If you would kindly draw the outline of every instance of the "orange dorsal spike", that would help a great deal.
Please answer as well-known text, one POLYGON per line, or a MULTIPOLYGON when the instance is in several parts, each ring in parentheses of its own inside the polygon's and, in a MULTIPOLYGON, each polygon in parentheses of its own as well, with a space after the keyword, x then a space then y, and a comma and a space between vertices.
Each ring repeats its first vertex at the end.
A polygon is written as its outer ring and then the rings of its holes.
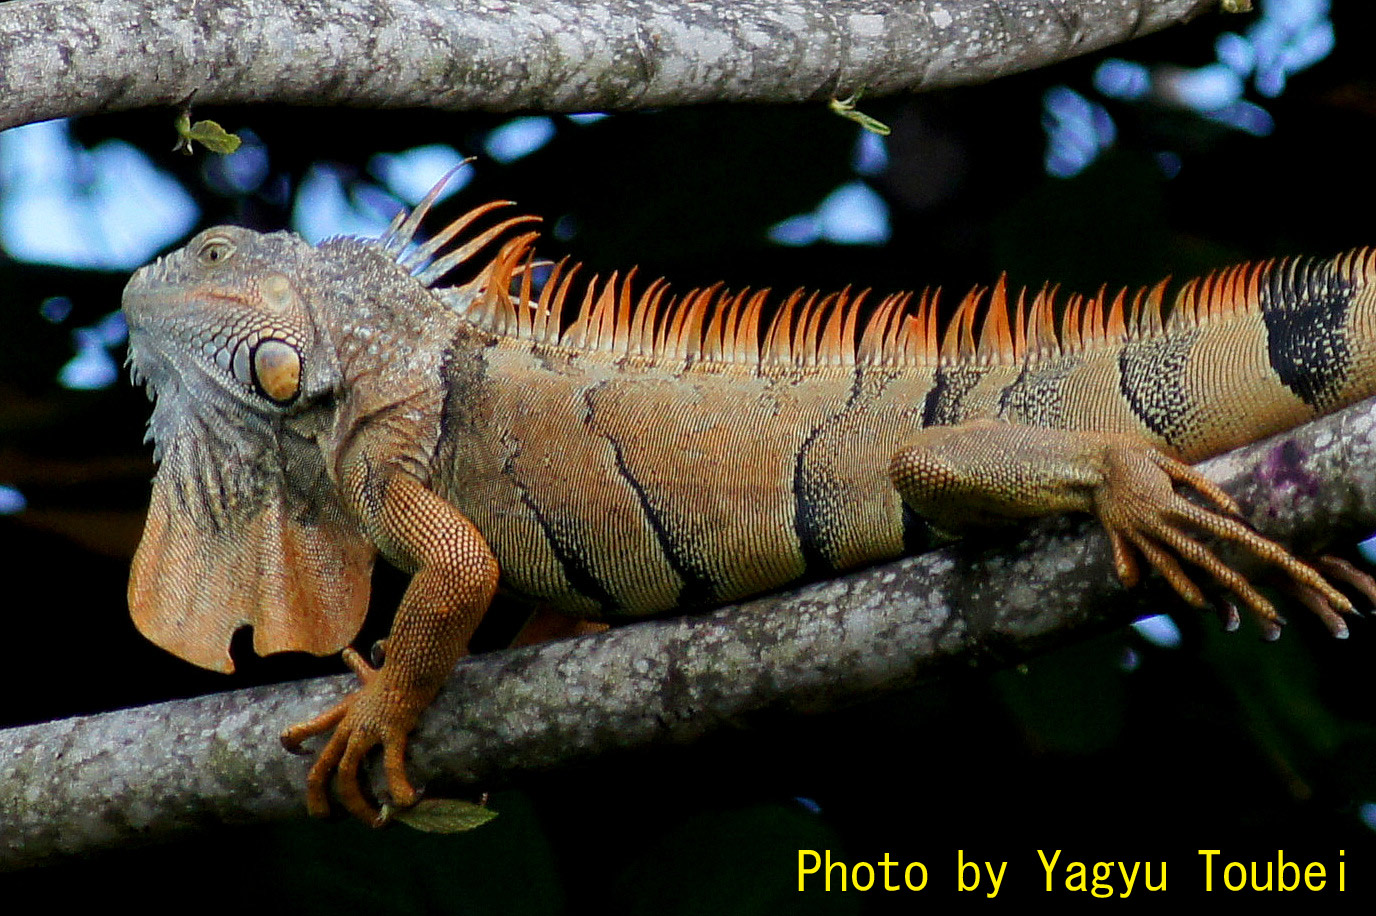
POLYGON ((1027 316, 1026 301, 1026 287, 1022 287, 1019 291, 1016 309, 1015 323, 1013 335, 1014 353, 1014 362, 1022 362, 1028 358, 1027 316))
POLYGON ((1062 352, 1061 341, 1056 332, 1055 323, 1055 298, 1059 285, 1049 287, 1045 286, 1039 293, 1039 300, 1042 306, 1042 314, 1040 324, 1041 345, 1044 353, 1050 356, 1058 356, 1062 352))
POLYGON ((546 343, 549 339, 549 328, 550 314, 554 297, 564 273, 568 261, 566 257, 555 265, 543 285, 541 291, 532 334, 533 340, 540 343, 546 343))
POLYGON ((1164 332, 1164 324, 1162 314, 1162 308, 1165 291, 1170 281, 1170 276, 1164 278, 1151 288, 1146 301, 1144 316, 1145 327, 1143 336, 1158 336, 1164 332))
POLYGON ((958 361, 966 355, 967 345, 964 339, 968 320, 970 327, 970 339, 968 349, 973 351, 973 313, 977 307, 983 291, 979 286, 969 291, 961 301, 951 319, 942 338, 939 355, 943 363, 952 363, 958 361))
MULTIPOLYGON (((405 265, 418 264, 423 263, 436 254, 440 248, 480 218, 496 209, 514 205, 513 201, 497 200, 476 207, 454 220, 405 259, 405 265)), ((537 221, 539 217, 527 216, 521 221, 537 221)), ((405 210, 397 215, 402 216, 405 210)))
POLYGON ((764 289, 752 296, 748 302, 738 330, 736 342, 737 361, 758 363, 761 359, 760 344, 760 330, 764 305, 768 298, 769 289, 764 289))
POLYGON ((732 296, 726 292, 712 313, 703 336, 701 357, 705 359, 718 362, 722 361, 724 329, 729 324, 733 308, 739 305, 742 293, 732 296))
POLYGON ((589 323, 586 346, 590 349, 610 349, 614 339, 614 329, 618 296, 618 274, 614 271, 601 292, 589 323))
POLYGON ((826 342, 826 328, 832 323, 833 317, 837 316, 847 297, 847 290, 840 293, 832 294, 822 299, 815 314, 809 324, 809 345, 807 349, 814 365, 828 365, 828 354, 826 342))
MULTIPOLYGON (((904 335, 907 322, 907 306, 910 300, 896 296, 894 310, 883 343, 884 359, 891 364, 900 365, 904 364, 907 345, 904 335)), ((925 320, 925 309, 928 303, 926 291, 924 290, 918 312, 918 321, 925 320)))
POLYGON ((677 347, 679 355, 684 358, 700 358, 702 351, 703 332, 707 312, 720 293, 723 285, 719 283, 702 291, 686 316, 677 347))
POLYGON ((1256 272, 1256 263, 1248 263, 1239 272, 1238 287, 1236 309, 1240 311, 1246 311, 1255 307, 1259 301, 1253 296, 1252 279, 1256 272))
POLYGON ((841 366, 854 366, 856 362, 856 331, 860 325, 860 309, 864 307, 864 301, 870 294, 870 290, 864 288, 846 311, 845 318, 841 326, 841 366))
POLYGON ((792 361, 799 366, 815 365, 817 350, 817 330, 820 324, 821 315, 833 299, 835 294, 819 299, 819 293, 814 291, 809 296, 798 317, 793 344, 792 361))
POLYGON ((1048 342, 1045 335, 1045 320, 1044 315, 1046 299, 1046 287, 1044 286, 1034 297, 1028 313, 1027 322, 1027 333, 1026 348, 1027 358, 1032 361, 1036 361, 1046 355, 1048 351, 1048 342))
POLYGON ((1239 267, 1235 270, 1230 299, 1230 315, 1246 311, 1249 305, 1248 290, 1248 283, 1252 265, 1246 264, 1239 267))
POLYGON ((1081 348, 1080 329, 1083 298, 1080 294, 1072 294, 1067 301, 1065 311, 1063 315, 1060 337, 1062 352, 1073 353, 1079 352, 1081 348))
POLYGON ((739 292, 733 299, 723 327, 723 336, 721 344, 722 359, 728 361, 739 362, 737 351, 742 330, 741 322, 750 297, 750 290, 746 288, 739 292))
POLYGON ((857 360, 864 365, 878 365, 884 361, 884 342, 887 336, 890 321, 899 296, 891 295, 881 299, 879 304, 869 318, 861 335, 856 354, 857 360))
POLYGON ((1141 335, 1141 324, 1143 303, 1146 296, 1146 287, 1139 287, 1134 294, 1128 321, 1129 333, 1134 339, 1141 335))
POLYGON ((656 334, 660 321, 661 310, 664 298, 668 293, 668 284, 662 281, 653 287, 653 296, 647 291, 647 297, 642 308, 645 314, 641 329, 640 344, 640 352, 646 357, 652 356, 655 352, 657 340, 656 334))
POLYGON ((534 256, 534 250, 529 249, 521 274, 521 281, 517 311, 517 334, 520 338, 528 340, 533 338, 533 322, 537 306, 532 300, 533 285, 532 268, 534 256))
POLYGON ((1218 315, 1217 302, 1224 287, 1225 276, 1217 272, 1210 272, 1203 277, 1198 288, 1197 318, 1202 323, 1212 322, 1218 315))
POLYGON ((1261 282, 1270 262, 1263 262, 1252 266, 1248 279, 1246 298, 1250 308, 1260 308, 1261 300, 1261 282))
POLYGON ((963 360, 973 360, 977 352, 974 332, 975 320, 980 309, 985 291, 984 287, 976 287, 967 296, 960 310, 959 358, 963 360))
POLYGON ((618 301, 611 337, 611 349, 617 352, 628 352, 633 316, 633 305, 634 301, 632 293, 633 283, 638 267, 633 267, 627 274, 619 292, 618 301))
MULTIPOLYGON (((927 365, 935 366, 939 363, 938 329, 939 299, 941 288, 937 287, 928 300, 927 291, 923 290, 918 315, 918 329, 919 339, 915 358, 927 365)), ((900 310, 906 313, 912 296, 910 293, 905 295, 900 310)))
POLYGON ((838 366, 844 364, 843 351, 850 351, 851 347, 844 345, 842 335, 848 313, 855 307, 849 302, 849 286, 837 295, 821 331, 818 347, 818 359, 821 364, 827 366, 838 366))
POLYGON ((662 278, 657 278, 641 293, 636 302, 628 331, 626 352, 631 355, 648 355, 648 350, 644 336, 646 321, 651 311, 651 303, 663 283, 662 278))
MULTIPOLYGON (((469 260, 473 255, 507 231, 520 224, 539 221, 539 217, 529 216, 518 216, 504 221, 488 229, 459 248, 449 252, 436 260, 415 276, 424 285, 429 286, 454 267, 469 260)), ((532 243, 538 237, 538 233, 530 233, 520 237, 532 243)), ((459 220, 467 220, 471 213, 459 220)), ((458 228, 466 227, 466 223, 458 228)))
POLYGON ((583 301, 577 311, 574 320, 564 332, 560 344, 567 346, 581 347, 586 345, 586 330, 591 310, 595 302, 594 297, 597 287, 599 277, 595 274, 585 289, 583 301))
POLYGON ((897 340, 896 362, 900 365, 911 365, 917 362, 921 357, 921 353, 925 343, 922 339, 923 327, 918 317, 905 311, 900 313, 897 340))
POLYGON ((1095 297, 1087 302, 1082 337, 1085 347, 1098 346, 1104 341, 1106 335, 1104 305, 1106 293, 1106 286, 1101 286, 1095 297))
POLYGON ((566 274, 554 298, 548 325, 546 341, 552 344, 558 344, 562 342, 563 328, 562 330, 564 304, 568 293, 572 287, 581 265, 575 263, 566 274))
POLYGON ((1015 349, 1013 335, 1008 313, 1006 290, 1006 274, 1001 274, 993 289, 987 313, 983 322, 977 347, 978 359, 981 364, 1011 364, 1015 358, 1015 349))
POLYGON ((530 250, 530 246, 538 236, 533 232, 513 239, 503 246, 494 262, 494 270, 488 284, 487 293, 489 313, 488 318, 490 325, 500 334, 515 334, 518 326, 516 307, 511 298, 510 290, 514 275, 523 255, 530 250))
POLYGON ((704 290, 699 289, 691 289, 677 302, 672 301, 664 317, 664 326, 661 333, 661 341, 656 355, 671 359, 680 357, 684 354, 680 348, 684 328, 689 312, 704 290))
POLYGON ((1197 306, 1197 293, 1199 282, 1198 278, 1192 278, 1185 284, 1177 295, 1174 307, 1165 324, 1168 329, 1187 328, 1198 325, 1197 306))
POLYGON ((901 360, 901 354, 898 343, 899 336, 903 323, 903 318, 907 302, 901 294, 896 294, 890 297, 884 325, 879 330, 879 335, 876 340, 877 354, 881 362, 890 365, 898 364, 901 360))
MULTIPOLYGON (((678 295, 668 294, 668 298, 656 316, 652 335, 651 354, 657 356, 661 356, 668 352, 671 327, 681 306, 678 295)), ((692 295, 692 290, 686 295, 692 295)))
POLYGON ((1127 288, 1125 287, 1119 290, 1109 310, 1106 329, 1108 338, 1111 342, 1118 343, 1124 341, 1128 336, 1125 314, 1127 288))
POLYGON ((895 365, 935 365, 939 359, 938 335, 936 325, 939 289, 935 294, 924 288, 915 314, 908 312, 913 293, 903 294, 899 300, 894 321, 893 335, 888 349, 895 365))
POLYGON ((792 354, 792 327, 794 311, 803 294, 803 290, 795 290, 776 313, 767 332, 762 357, 764 362, 770 364, 782 364, 791 362, 792 354))
POLYGON ((1217 320, 1222 318, 1230 311, 1232 282, 1235 268, 1226 268, 1212 275, 1213 283, 1206 301, 1208 313, 1210 320, 1217 320))
POLYGON ((690 289, 680 300, 672 301, 664 317, 664 326, 661 334, 662 342, 655 355, 668 359, 675 359, 684 357, 682 346, 684 328, 691 310, 704 291, 700 288, 690 289))

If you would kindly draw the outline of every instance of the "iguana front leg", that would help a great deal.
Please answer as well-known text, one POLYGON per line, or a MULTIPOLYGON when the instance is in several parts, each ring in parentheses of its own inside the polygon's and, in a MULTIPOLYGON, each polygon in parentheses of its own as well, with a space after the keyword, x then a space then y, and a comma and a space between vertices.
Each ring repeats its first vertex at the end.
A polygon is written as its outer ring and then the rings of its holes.
POLYGON ((1207 604, 1202 591, 1184 571, 1177 556, 1203 569, 1250 608, 1270 636, 1278 632, 1280 619, 1272 603, 1196 538, 1195 531, 1233 542, 1282 571, 1299 589, 1303 598, 1337 636, 1346 635, 1346 626, 1337 612, 1353 612, 1352 604, 1316 571, 1239 520, 1236 503, 1199 472, 1128 434, 1046 429, 982 419, 957 426, 928 428, 891 460, 890 477, 906 503, 940 529, 958 533, 972 526, 1072 511, 1096 513, 1110 539, 1118 578, 1129 587, 1139 580, 1139 567, 1133 548, 1190 604, 1199 608, 1207 604), (1176 483, 1192 489, 1213 505, 1211 509, 1186 499, 1176 491, 1176 483))
POLYGON ((383 747, 385 772, 392 801, 401 807, 412 805, 418 798, 405 773, 405 750, 409 734, 461 656, 495 592, 498 575, 497 561, 482 536, 467 518, 405 471, 380 472, 359 461, 344 478, 346 496, 370 537, 388 559, 413 576, 396 615, 382 666, 375 670, 350 648, 343 657, 362 681, 360 689, 317 718, 288 729, 281 738, 288 750, 299 751, 303 740, 334 729, 308 777, 307 809, 316 817, 328 814, 328 784, 334 773, 337 795, 346 809, 366 822, 377 823, 379 814, 366 800, 359 785, 359 769, 367 752, 379 744, 383 747))

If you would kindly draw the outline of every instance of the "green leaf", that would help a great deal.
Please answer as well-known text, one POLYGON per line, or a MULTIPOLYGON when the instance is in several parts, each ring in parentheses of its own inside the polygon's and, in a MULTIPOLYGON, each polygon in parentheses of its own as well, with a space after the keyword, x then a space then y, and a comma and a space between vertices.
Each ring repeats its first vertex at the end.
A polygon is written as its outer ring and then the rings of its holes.
POLYGON ((426 799, 409 808, 401 810, 384 808, 384 815, 418 830, 431 833, 457 833, 472 830, 495 818, 498 812, 482 805, 456 799, 426 799))
POLYGON ((175 123, 179 139, 173 150, 192 155, 194 142, 199 142, 209 150, 223 155, 235 152, 241 144, 241 138, 227 131, 215 121, 204 120, 191 123, 189 110, 181 112, 175 123))

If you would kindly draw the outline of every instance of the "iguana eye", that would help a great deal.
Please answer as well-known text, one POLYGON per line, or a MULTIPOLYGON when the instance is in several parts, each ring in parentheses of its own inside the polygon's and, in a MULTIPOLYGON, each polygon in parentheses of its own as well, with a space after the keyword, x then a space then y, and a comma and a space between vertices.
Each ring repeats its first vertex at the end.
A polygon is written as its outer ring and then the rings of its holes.
POLYGON ((213 237, 205 241, 197 252, 197 258, 203 266, 214 266, 228 259, 234 253, 234 246, 229 240, 222 237, 213 237))
POLYGON ((266 397, 278 404, 287 404, 296 398, 300 389, 301 359, 299 352, 291 345, 279 339, 267 339, 258 344, 252 355, 252 376, 255 387, 266 397))

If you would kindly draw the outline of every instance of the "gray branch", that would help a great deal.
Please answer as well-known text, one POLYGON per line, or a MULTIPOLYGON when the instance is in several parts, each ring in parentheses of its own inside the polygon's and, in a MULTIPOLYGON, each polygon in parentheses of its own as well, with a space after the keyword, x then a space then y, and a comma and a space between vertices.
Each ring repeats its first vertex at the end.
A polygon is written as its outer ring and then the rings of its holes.
POLYGON ((568 111, 638 108, 712 102, 815 102, 864 90, 875 95, 977 82, 1059 61, 1155 31, 1218 6, 1219 0, 604 0, 230 0, 14 0, 0 5, 0 129, 42 119, 182 102, 194 92, 197 103, 277 103, 506 111, 525 109, 568 111))
MULTIPOLYGON (((1106 540, 1091 524, 1057 519, 996 550, 958 546, 703 616, 637 624, 594 636, 472 658, 463 662, 414 737, 409 772, 438 795, 447 784, 487 785, 619 750, 685 743, 715 729, 756 725, 804 712, 825 710, 920 683, 953 666, 1014 662, 1085 630, 1183 605, 1156 580, 1127 593, 1114 580, 1106 540)), ((287 755, 276 740, 282 728, 326 709, 352 687, 350 678, 338 677, 248 690, 0 731, 0 869, 22 867, 63 855, 159 839, 192 828, 304 815, 303 783, 310 760, 287 755)), ((1310 547, 1376 526, 1376 406, 1376 400, 1208 463, 1205 471, 1246 506, 1252 521, 1271 536, 1310 547)))

